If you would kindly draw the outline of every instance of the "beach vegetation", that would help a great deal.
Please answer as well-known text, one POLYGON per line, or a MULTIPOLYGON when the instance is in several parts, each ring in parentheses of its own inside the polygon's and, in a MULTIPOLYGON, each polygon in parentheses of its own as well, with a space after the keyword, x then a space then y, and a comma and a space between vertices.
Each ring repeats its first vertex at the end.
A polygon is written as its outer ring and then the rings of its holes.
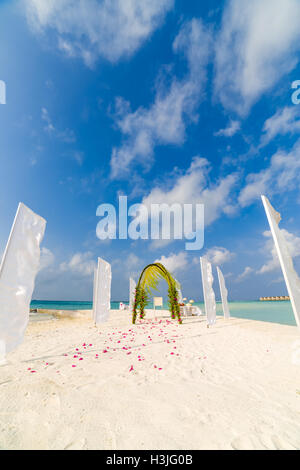
POLYGON ((150 297, 154 291, 158 289, 158 284, 162 279, 166 281, 168 285, 168 304, 172 319, 177 319, 181 325, 182 321, 180 314, 180 306, 178 300, 179 295, 176 280, 168 270, 160 263, 153 263, 146 266, 141 273, 136 287, 132 315, 132 321, 135 325, 138 314, 140 319, 145 318, 145 309, 149 302, 150 297))

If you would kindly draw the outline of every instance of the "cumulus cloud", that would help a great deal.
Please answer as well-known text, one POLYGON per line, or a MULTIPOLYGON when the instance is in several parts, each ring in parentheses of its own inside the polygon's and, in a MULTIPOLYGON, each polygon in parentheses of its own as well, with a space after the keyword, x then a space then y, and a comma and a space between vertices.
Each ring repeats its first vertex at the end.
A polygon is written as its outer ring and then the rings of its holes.
POLYGON ((115 62, 122 58, 131 56, 150 37, 154 30, 161 25, 166 14, 173 6, 173 0, 54 0, 23 0, 29 25, 36 34, 48 32, 55 36, 55 45, 69 57, 79 57, 90 67, 101 56, 111 62, 115 62))
POLYGON ((93 281, 93 273, 96 266, 96 257, 90 252, 75 253, 68 260, 64 261, 55 259, 54 254, 48 249, 43 247, 41 250, 40 267, 36 280, 34 294, 33 298, 46 299, 51 299, 56 300, 60 298, 62 299, 87 300, 92 297, 93 281))
POLYGON ((64 272, 69 271, 79 274, 83 276, 91 276, 96 268, 96 263, 91 252, 87 252, 81 253, 80 252, 74 254, 68 262, 64 262, 60 264, 60 271, 64 272))
MULTIPOLYGON (((267 254, 267 261, 257 272, 257 274, 263 274, 271 272, 277 270, 280 266, 278 257, 271 232, 266 230, 263 235, 266 239, 263 251, 267 254)), ((283 235, 287 244, 290 255, 294 258, 300 256, 300 238, 284 229, 280 229, 283 235)))
POLYGON ((241 115, 245 115, 253 104, 265 93, 269 91, 283 76, 295 68, 299 61, 300 17, 300 4, 298 0, 229 0, 224 10, 221 29, 216 42, 215 79, 215 92, 225 108, 234 110, 241 115))
POLYGON ((218 137, 220 136, 227 137, 231 137, 237 133, 240 130, 241 126, 240 121, 231 120, 229 124, 226 128, 222 129, 221 129, 214 134, 214 135, 218 137))
POLYGON ((41 117, 42 119, 45 123, 44 129, 48 134, 53 136, 58 139, 66 143, 73 143, 76 141, 76 137, 74 132, 70 129, 60 130, 55 127, 47 109, 44 106, 41 110, 41 117))
POLYGON ((269 195, 286 192, 295 189, 300 182, 300 140, 298 140, 290 152, 287 152, 280 150, 272 156, 269 166, 257 173, 252 173, 247 176, 246 185, 241 191, 238 199, 241 206, 245 207, 249 205, 254 201, 260 198, 260 195, 266 193, 269 195))
POLYGON ((250 276, 254 271, 254 269, 250 267, 246 267, 242 273, 236 278, 236 282, 241 282, 250 276))
POLYGON ((151 165, 153 158, 153 153, 155 145, 164 145, 168 144, 179 145, 184 143, 187 121, 196 120, 195 109, 198 104, 206 82, 206 67, 210 55, 212 38, 210 32, 200 20, 194 19, 183 25, 173 44, 174 52, 182 54, 188 63, 188 72, 185 78, 179 80, 173 76, 170 86, 166 88, 160 80, 157 88, 154 102, 149 108, 139 107, 134 113, 130 109, 130 105, 119 97, 117 103, 116 123, 124 137, 121 147, 113 148, 111 159, 111 177, 116 178, 126 176, 132 164, 136 160, 145 167, 151 165))
POLYGON ((188 262, 187 257, 187 253, 185 252, 181 252, 177 254, 171 254, 168 256, 163 256, 159 259, 155 260, 155 262, 158 262, 164 265, 170 272, 174 273, 183 270, 187 267, 188 262))
POLYGON ((137 268, 137 267, 140 263, 140 258, 133 253, 130 253, 127 258, 125 264, 126 262, 126 266, 130 269, 137 268))
POLYGON ((293 106, 289 107, 285 107, 279 110, 271 117, 265 121, 263 129, 263 135, 261 141, 261 146, 265 146, 271 141, 278 135, 283 135, 300 133, 300 110, 298 106, 293 106))
POLYGON ((122 283, 127 283, 130 276, 136 279, 139 277, 141 270, 145 264, 143 259, 139 257, 134 253, 122 254, 117 258, 113 259, 111 263, 114 276, 117 276, 117 278, 122 279, 122 283))
POLYGON ((168 181, 166 177, 163 187, 158 186, 153 188, 149 195, 144 198, 142 202, 148 208, 149 213, 151 209, 151 204, 160 204, 164 203, 170 206, 173 204, 204 204, 205 218, 205 225, 207 226, 211 224, 222 215, 232 213, 233 208, 231 197, 231 193, 237 179, 236 175, 232 174, 218 180, 214 183, 211 183, 209 178, 210 166, 209 162, 205 158, 195 157, 190 166, 186 171, 172 178, 168 181))
POLYGON ((208 250, 205 255, 206 257, 212 264, 217 265, 221 265, 229 261, 233 258, 234 254, 232 253, 227 249, 223 247, 213 247, 208 250))
POLYGON ((55 260, 55 257, 51 250, 45 247, 42 247, 41 250, 40 260, 40 264, 39 271, 45 270, 46 269, 53 265, 55 260))

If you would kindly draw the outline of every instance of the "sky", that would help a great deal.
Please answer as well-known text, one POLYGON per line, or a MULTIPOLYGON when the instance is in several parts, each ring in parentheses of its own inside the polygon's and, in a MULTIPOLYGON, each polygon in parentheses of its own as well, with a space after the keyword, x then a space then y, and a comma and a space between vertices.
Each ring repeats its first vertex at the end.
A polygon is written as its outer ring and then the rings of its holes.
MULTIPOLYGON (((300 274, 300 192, 300 106, 292 101, 292 83, 300 79, 300 0, 212 0, 204 2, 173 0, 0 0, 0 79, 6 83, 6 104, 0 104, 0 253, 4 250, 17 206, 20 200, 47 220, 47 227, 41 250, 41 268, 38 274, 33 298, 47 300, 91 300, 94 269, 98 255, 112 264, 112 300, 128 299, 129 276, 137 277, 146 264, 160 260, 181 283, 184 297, 203 300, 199 257, 206 255, 215 267, 219 265, 225 275, 230 300, 254 300, 262 296, 287 294, 260 196, 265 194, 282 217, 281 225, 300 274), (129 205, 158 203, 205 204, 205 244, 199 251, 186 251, 185 240, 99 240, 95 234, 99 218, 96 213, 99 204, 113 204, 117 211, 119 195, 127 195, 129 205)), ((220 292, 215 281, 217 299, 220 292)))

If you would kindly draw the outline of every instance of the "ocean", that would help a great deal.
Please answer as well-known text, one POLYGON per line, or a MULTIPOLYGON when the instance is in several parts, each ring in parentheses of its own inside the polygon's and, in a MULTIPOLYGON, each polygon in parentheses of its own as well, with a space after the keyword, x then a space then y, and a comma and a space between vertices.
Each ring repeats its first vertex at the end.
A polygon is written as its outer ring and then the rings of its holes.
MULTIPOLYGON (((296 326, 296 322, 293 313, 290 301, 249 301, 247 302, 230 302, 229 305, 230 310, 233 317, 250 319, 267 322, 296 326)), ((38 308, 42 309, 65 310, 87 310, 92 309, 92 302, 58 301, 42 301, 34 300, 30 303, 32 309, 38 308)), ((111 301, 111 309, 119 309, 119 301, 111 301)), ((217 314, 222 316, 222 306, 220 302, 217 302, 217 314)), ((194 304, 204 310, 204 304, 195 302, 194 304)), ((164 310, 168 308, 167 303, 163 306, 164 310)), ((128 302, 124 301, 122 302, 128 305, 128 302)))

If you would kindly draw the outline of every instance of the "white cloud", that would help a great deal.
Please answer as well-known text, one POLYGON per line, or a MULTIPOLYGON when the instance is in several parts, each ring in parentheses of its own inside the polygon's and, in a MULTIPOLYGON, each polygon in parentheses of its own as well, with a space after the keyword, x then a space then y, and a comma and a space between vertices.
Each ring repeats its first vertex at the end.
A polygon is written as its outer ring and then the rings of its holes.
POLYGON ((300 17, 300 2, 296 0, 229 0, 223 14, 222 25, 216 44, 216 66, 215 91, 224 107, 235 110, 242 115, 246 114, 254 103, 259 99, 261 95, 267 92, 286 74, 295 68, 299 61, 300 17))
POLYGON ((234 254, 232 253, 227 249, 223 247, 213 247, 208 250, 205 255, 210 262, 215 265, 221 265, 229 261, 233 258, 234 254))
POLYGON ((170 205, 175 203, 184 204, 204 204, 205 216, 205 225, 208 226, 223 214, 230 214, 233 209, 231 199, 231 192, 236 182, 236 175, 230 174, 213 184, 209 180, 210 164, 205 158, 194 157, 190 166, 185 172, 170 179, 170 182, 166 177, 162 187, 154 187, 148 196, 145 197, 142 202, 148 209, 150 214, 151 204, 160 204, 164 203, 170 205))
POLYGON ((246 267, 242 273, 236 278, 236 282, 241 282, 250 276, 254 271, 254 269, 250 267, 246 267))
POLYGON ((65 271, 70 271, 74 273, 77 273, 84 276, 91 276, 93 273, 96 266, 96 262, 93 258, 93 254, 91 252, 79 253, 74 254, 71 258, 69 262, 64 262, 60 264, 60 270, 64 272, 65 271))
MULTIPOLYGON (((267 255, 268 260, 257 272, 257 274, 263 274, 277 270, 280 266, 278 257, 276 249, 273 240, 273 238, 270 231, 264 231, 263 236, 267 239, 263 250, 267 255)), ((294 258, 300 256, 300 238, 284 229, 280 229, 286 241, 290 255, 294 258)))
POLYGON ((83 164, 84 156, 83 152, 77 151, 76 151, 72 153, 72 155, 74 159, 78 164, 80 167, 83 164))
POLYGON ((54 300, 60 299, 77 300, 85 300, 92 299, 93 279, 93 272, 96 265, 93 255, 89 252, 81 253, 77 253, 70 257, 68 261, 63 262, 55 261, 54 256, 49 249, 42 248, 41 255, 40 269, 35 284, 34 298, 54 300))
POLYGON ((124 282, 128 282, 130 276, 137 279, 140 274, 140 271, 144 265, 143 259, 138 257, 135 253, 122 253, 119 257, 112 260, 111 264, 114 275, 120 276, 121 278, 127 280, 124 282))
POLYGON ((174 273, 183 270, 187 267, 188 262, 187 257, 187 253, 185 252, 181 252, 177 254, 171 254, 168 256, 163 256, 159 259, 155 260, 155 262, 158 262, 162 264, 172 273, 174 273))
POLYGON ((125 262, 126 266, 128 269, 132 269, 137 268, 140 263, 140 258, 133 253, 130 253, 127 258, 125 262))
POLYGON ((271 141, 278 135, 282 135, 300 133, 300 107, 296 106, 289 107, 285 107, 279 110, 271 117, 265 121, 263 129, 264 133, 261 140, 261 146, 265 146, 271 141))
POLYGON ((241 126, 240 122, 239 121, 231 120, 229 124, 226 128, 222 129, 221 129, 214 134, 216 136, 231 137, 237 133, 240 130, 241 126))
POLYGON ((257 173, 252 173, 247 176, 246 185, 241 192, 238 199, 241 206, 244 207, 249 205, 254 201, 260 198, 260 195, 266 193, 270 195, 278 193, 284 193, 293 190, 300 182, 300 140, 298 140, 290 152, 286 152, 280 150, 272 156, 269 166, 257 173))
POLYGON ((152 164, 154 146, 170 144, 177 145, 184 143, 187 120, 196 120, 195 110, 206 82, 206 67, 211 49, 211 35, 209 31, 200 20, 194 19, 183 25, 173 44, 173 51, 184 55, 188 63, 188 74, 184 79, 180 80, 173 78, 170 85, 167 89, 160 82, 157 88, 154 103, 148 108, 140 107, 135 111, 131 113, 129 104, 120 98, 117 102, 117 109, 116 122, 125 138, 121 146, 113 149, 111 160, 111 176, 115 178, 128 175, 129 168, 135 160, 145 167, 152 164))
POLYGON ((270 281, 269 284, 269 285, 281 283, 284 283, 284 279, 283 276, 279 276, 279 277, 275 279, 270 281))
POLYGON ((55 131, 55 129, 51 120, 47 109, 43 107, 41 111, 41 114, 42 120, 46 122, 45 128, 43 129, 49 133, 51 133, 55 131))
POLYGON ((55 259, 54 255, 50 250, 45 247, 42 247, 41 249, 40 262, 39 271, 41 271, 48 268, 54 264, 55 259))
POLYGON ((23 0, 26 10, 28 22, 35 33, 39 34, 48 31, 55 32, 56 46, 69 57, 79 57, 90 67, 100 56, 112 62, 117 62, 120 58, 131 56, 150 36, 156 28, 161 25, 166 14, 173 6, 173 0, 54 0, 23 0))
POLYGON ((73 131, 69 129, 66 129, 62 131, 58 130, 54 125, 50 117, 48 110, 44 107, 41 110, 41 116, 42 120, 46 123, 44 130, 49 134, 62 141, 66 143, 73 143, 76 141, 76 137, 73 131))

